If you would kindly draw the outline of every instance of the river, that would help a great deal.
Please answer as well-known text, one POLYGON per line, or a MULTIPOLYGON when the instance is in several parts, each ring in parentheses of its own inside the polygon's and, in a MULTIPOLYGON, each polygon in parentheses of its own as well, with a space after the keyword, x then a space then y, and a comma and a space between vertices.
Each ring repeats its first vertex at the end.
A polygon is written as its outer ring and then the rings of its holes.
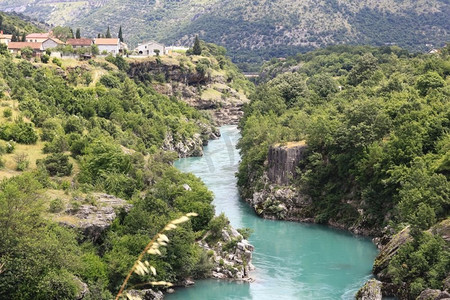
POLYGON ((221 138, 210 142, 204 149, 204 157, 178 159, 174 165, 183 172, 190 172, 201 178, 215 196, 214 204, 216 208, 216 214, 224 212, 235 228, 248 227, 255 230, 249 240, 255 247, 253 255, 253 263, 256 268, 250 276, 256 280, 251 284, 214 280, 199 280, 194 287, 177 289, 175 293, 167 296, 169 300, 179 299, 188 300, 216 299, 220 300, 243 299, 267 300, 272 299, 353 299, 356 292, 371 275, 371 268, 377 252, 376 248, 369 239, 352 235, 346 232, 318 225, 260 219, 247 204, 240 199, 235 179, 240 157, 235 145, 241 136, 236 126, 222 126, 221 131, 221 138))

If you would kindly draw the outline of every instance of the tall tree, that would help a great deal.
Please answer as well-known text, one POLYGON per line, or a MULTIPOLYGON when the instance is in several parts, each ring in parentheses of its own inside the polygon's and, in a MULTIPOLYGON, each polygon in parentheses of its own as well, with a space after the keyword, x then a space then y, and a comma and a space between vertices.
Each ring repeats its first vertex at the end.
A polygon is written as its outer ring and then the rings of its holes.
POLYGON ((97 38, 101 38, 101 35, 102 34, 98 33, 97 38))
POLYGON ((119 30, 118 37, 121 43, 122 41, 123 43, 123 40, 122 27, 120 26, 119 30))
POLYGON ((196 55, 201 55, 202 51, 199 38, 197 34, 197 36, 195 38, 193 49, 193 54, 196 55))
POLYGON ((72 28, 70 28, 70 33, 72 40, 74 37, 74 33, 72 28))
POLYGON ((76 33, 76 38, 79 39, 81 38, 81 33, 80 28, 77 28, 76 33))
POLYGON ((111 38, 110 28, 109 25, 106 33, 106 38, 111 38))
POLYGON ((11 42, 17 42, 18 41, 15 31, 12 35, 11 42))
POLYGON ((24 42, 26 41, 26 36, 25 31, 22 35, 21 41, 24 42))

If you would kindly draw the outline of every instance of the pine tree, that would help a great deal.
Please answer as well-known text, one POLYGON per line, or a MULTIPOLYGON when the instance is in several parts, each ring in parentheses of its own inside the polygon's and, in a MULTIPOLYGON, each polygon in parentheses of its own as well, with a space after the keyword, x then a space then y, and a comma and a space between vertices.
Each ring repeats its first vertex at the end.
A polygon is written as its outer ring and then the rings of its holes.
POLYGON ((25 31, 22 35, 21 41, 24 42, 26 42, 26 36, 25 31))
POLYGON ((122 27, 120 26, 119 30, 118 37, 121 43, 122 42, 123 42, 122 27))
POLYGON ((106 38, 111 38, 110 28, 109 25, 106 33, 106 38))
POLYGON ((11 40, 11 42, 17 42, 18 40, 17 36, 15 32, 13 32, 11 40))
POLYGON ((72 40, 74 37, 74 33, 72 28, 70 28, 70 32, 72 40))
POLYGON ((99 32, 97 38, 101 38, 101 34, 99 32))
POLYGON ((193 54, 196 55, 201 55, 202 51, 199 38, 197 35, 195 38, 193 49, 193 54))
POLYGON ((79 39, 81 38, 81 33, 80 28, 77 28, 76 33, 76 38, 79 39))

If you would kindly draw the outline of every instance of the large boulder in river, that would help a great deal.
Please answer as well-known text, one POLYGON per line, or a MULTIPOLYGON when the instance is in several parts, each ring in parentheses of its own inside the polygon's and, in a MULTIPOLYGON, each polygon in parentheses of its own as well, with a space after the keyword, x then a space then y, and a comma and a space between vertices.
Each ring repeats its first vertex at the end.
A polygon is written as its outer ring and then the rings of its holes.
POLYGON ((382 283, 379 281, 375 279, 371 279, 360 289, 356 295, 356 299, 359 300, 381 300, 382 298, 382 283))
POLYGON ((280 185, 288 185, 292 179, 296 176, 296 169, 300 161, 304 156, 307 146, 304 141, 300 142, 291 142, 284 144, 278 144, 270 147, 268 155, 268 177, 271 182, 280 185))

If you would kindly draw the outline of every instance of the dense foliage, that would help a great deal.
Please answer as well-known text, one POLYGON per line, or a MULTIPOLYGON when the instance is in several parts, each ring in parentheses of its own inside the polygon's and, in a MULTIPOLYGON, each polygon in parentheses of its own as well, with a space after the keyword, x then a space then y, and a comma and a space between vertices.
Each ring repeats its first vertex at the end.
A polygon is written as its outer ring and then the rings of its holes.
POLYGON ((131 81, 125 72, 127 64, 123 58, 108 58, 113 64, 103 61, 79 62, 68 67, 65 60, 44 64, 12 57, 5 51, 0 51, 0 108, 2 112, 0 130, 0 170, 2 178, 17 175, 9 179, 4 179, 0 185, 0 299, 78 299, 87 284, 89 291, 82 299, 111 299, 139 254, 152 237, 169 221, 189 212, 197 212, 199 216, 170 233, 170 247, 162 249, 162 256, 153 258, 152 263, 159 272, 146 280, 176 282, 188 277, 202 277, 211 270, 211 265, 204 251, 194 242, 205 233, 214 214, 212 193, 193 175, 179 173, 171 164, 179 155, 174 152, 160 150, 171 143, 182 143, 194 136, 209 137, 202 131, 210 129, 210 121, 199 112, 177 99, 158 94, 149 84, 131 81), (96 206, 95 192, 104 192, 123 198, 133 205, 127 214, 121 211, 112 225, 98 240, 92 242, 75 229, 66 228, 51 220, 56 219, 66 224, 71 222, 82 205, 96 206))
MULTIPOLYGON (((395 47, 372 48, 339 46, 298 55, 282 62, 274 61, 264 67, 263 84, 259 86, 246 110, 245 118, 240 122, 243 136, 239 144, 243 158, 238 177, 244 197, 251 197, 253 193, 264 188, 265 183, 263 174, 267 167, 265 163, 269 146, 276 143, 305 140, 308 148, 306 155, 298 167, 299 176, 291 182, 303 195, 312 199, 309 211, 303 211, 305 217, 313 217, 319 223, 338 222, 347 226, 381 230, 387 224, 411 224, 416 231, 427 230, 438 222, 449 217, 450 207, 449 155, 450 103, 450 47, 443 48, 438 55, 414 55, 395 47)), ((396 280, 407 282, 413 295, 422 287, 431 286, 438 289, 442 284, 442 279, 450 270, 447 246, 438 239, 434 240, 417 234, 416 238, 434 243, 433 254, 420 256, 428 269, 406 274, 395 270, 396 280), (419 285, 416 281, 419 277, 425 280, 419 285)), ((426 246, 419 240, 403 249, 404 261, 399 258, 393 262, 392 270, 400 262, 409 265, 416 252, 426 246)))

